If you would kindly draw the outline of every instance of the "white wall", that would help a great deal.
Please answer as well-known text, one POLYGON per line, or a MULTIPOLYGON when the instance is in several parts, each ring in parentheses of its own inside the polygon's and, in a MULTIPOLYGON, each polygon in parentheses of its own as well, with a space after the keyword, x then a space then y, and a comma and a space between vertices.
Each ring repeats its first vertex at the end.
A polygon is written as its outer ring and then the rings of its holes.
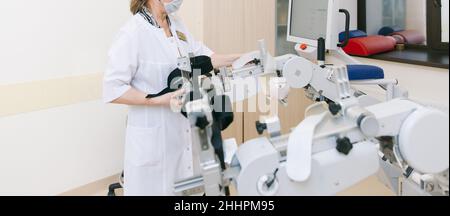
POLYGON ((119 106, 107 106, 98 101, 77 104, 0 118, 0 185, 0 195, 56 195, 64 192, 110 176, 121 172, 123 161, 123 145, 125 125, 125 110, 119 106))
MULTIPOLYGON (((55 195, 120 172, 122 168, 123 142, 126 111, 123 106, 104 105, 99 101, 83 101, 65 106, 46 109, 0 117, 0 195, 55 195)), ((116 33, 130 16, 128 0, 75 0, 30 0, 14 1, 0 0, 0 25, 2 29, 0 36, 0 85, 10 94, 16 94, 14 86, 20 83, 32 86, 40 80, 62 80, 77 75, 102 73, 105 67, 107 52, 116 33)), ((71 93, 62 88, 60 94, 71 98, 71 93)), ((17 95, 18 98, 26 98, 26 95, 17 95)), ((48 101, 49 104, 58 104, 54 101, 48 101)), ((48 100, 44 94, 42 100, 48 100)), ((9 103, 7 100, 0 103, 9 103)))
POLYGON ((128 0, 75 0, 24 0, 18 1, 0 0, 0 25, 2 29, 0 36, 0 57, 1 61, 0 78, 0 85, 4 84, 47 79, 90 73, 99 73, 103 71, 106 60, 106 51, 110 45, 116 31, 127 19, 131 15, 128 11, 128 0))
MULTIPOLYGON (((43 110, 37 109, 27 113, 16 113, 12 115, 0 117, 0 185, 0 195, 55 195, 122 172, 126 111, 125 106, 108 105, 102 104, 99 99, 92 101, 82 101, 64 106, 49 107, 43 110)), ((33 88, 43 80, 65 81, 69 85, 73 85, 70 78, 74 76, 103 73, 107 59, 107 52, 118 30, 130 17, 129 0, 78 0, 74 1, 64 0, 30 0, 14 1, 0 0, 0 25, 2 29, 0 36, 0 85, 1 89, 11 89, 10 94, 16 94, 17 85, 33 88)), ((196 37, 201 41, 203 34, 203 14, 191 12, 196 10, 203 11, 201 1, 193 0, 185 0, 180 15, 196 37)), ((61 94, 66 97, 74 97, 74 93, 61 88, 61 92, 51 94, 61 94)), ((42 100, 49 104, 60 104, 44 96, 42 100)), ((17 97, 26 97, 26 95, 17 95, 17 97)), ((38 106, 30 103, 29 107, 38 106)), ((0 116, 2 112, 0 103, 0 116)))
POLYGON ((367 64, 377 65, 384 68, 386 78, 398 79, 400 87, 409 91, 410 98, 424 104, 436 107, 448 113, 449 109, 449 71, 445 69, 398 63, 363 58, 359 58, 360 61, 367 64))
MULTIPOLYGON (((28 0, 14 1, 0 0, 0 25, 2 29, 0 36, 0 57, 1 61, 0 80, 0 85, 37 80, 42 80, 89 73, 99 73, 103 71, 106 60, 105 52, 109 47, 117 31, 126 21, 130 15, 129 10, 129 0, 75 0, 28 0)), ((203 34, 202 1, 196 0, 185 0, 179 15, 181 16, 196 38, 201 41, 203 34)))
POLYGON ((178 14, 182 19, 183 21, 190 31, 194 36, 196 40, 202 41, 204 36, 203 31, 204 21, 203 23, 204 9, 204 4, 203 0, 184 0, 183 4, 178 14))

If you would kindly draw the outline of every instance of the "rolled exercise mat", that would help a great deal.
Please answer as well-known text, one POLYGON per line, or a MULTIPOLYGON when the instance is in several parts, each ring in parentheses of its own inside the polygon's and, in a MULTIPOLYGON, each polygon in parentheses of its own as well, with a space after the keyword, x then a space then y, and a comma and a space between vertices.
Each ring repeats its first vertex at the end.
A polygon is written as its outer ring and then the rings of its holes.
MULTIPOLYGON (((349 39, 355 38, 366 37, 367 37, 367 33, 363 31, 359 30, 353 30, 349 32, 349 39)), ((342 42, 345 40, 345 36, 346 32, 341 32, 339 35, 339 41, 342 42)))
POLYGON ((385 36, 387 37, 391 37, 395 39, 393 40, 395 40, 397 44, 405 44, 405 40, 402 36, 398 35, 394 35, 390 36, 385 36))
POLYGON ((402 31, 393 33, 392 35, 395 36, 395 35, 400 36, 404 38, 405 44, 423 44, 425 41, 426 40, 424 35, 418 31, 416 30, 405 30, 407 31, 402 31))
POLYGON ((383 27, 379 30, 378 35, 388 36, 391 35, 396 32, 404 31, 405 30, 399 27, 396 27, 386 26, 384 27, 383 27))
POLYGON ((359 38, 355 38, 351 39, 346 47, 344 47, 344 50, 347 54, 357 56, 364 56, 364 57, 385 52, 391 51, 395 49, 396 41, 391 38, 388 38, 384 36, 374 35, 376 36, 371 36, 359 38))
POLYGON ((385 36, 386 38, 390 40, 395 44, 397 44, 398 43, 396 38, 392 36, 385 36))

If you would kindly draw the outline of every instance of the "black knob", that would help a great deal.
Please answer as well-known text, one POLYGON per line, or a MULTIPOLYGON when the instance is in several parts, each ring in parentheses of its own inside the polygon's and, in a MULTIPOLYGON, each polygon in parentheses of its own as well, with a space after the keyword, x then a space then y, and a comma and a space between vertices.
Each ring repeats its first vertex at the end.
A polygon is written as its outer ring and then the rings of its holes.
POLYGON ((412 174, 414 171, 414 169, 412 167, 408 166, 404 173, 404 176, 407 178, 409 178, 412 174))
POLYGON ((353 149, 353 145, 350 140, 349 138, 345 137, 343 138, 341 138, 337 139, 337 148, 336 146, 337 151, 343 154, 348 155, 351 151, 353 149))
POLYGON ((206 116, 199 116, 201 117, 197 117, 196 122, 195 126, 196 124, 196 128, 197 127, 201 129, 205 129, 209 124, 209 122, 206 116))
POLYGON ((257 121, 256 124, 256 129, 259 135, 262 135, 267 128, 267 124, 263 123, 262 123, 259 121, 257 121))
POLYGON ((339 104, 334 103, 330 103, 329 106, 329 110, 332 114, 332 115, 336 116, 335 115, 339 114, 339 113, 342 109, 341 105, 339 104))

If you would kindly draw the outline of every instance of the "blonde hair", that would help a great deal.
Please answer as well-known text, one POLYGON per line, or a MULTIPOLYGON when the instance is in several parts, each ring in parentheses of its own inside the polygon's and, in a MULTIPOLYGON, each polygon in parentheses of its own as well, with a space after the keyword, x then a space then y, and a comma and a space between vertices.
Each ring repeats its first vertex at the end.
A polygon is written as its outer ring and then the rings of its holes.
POLYGON ((148 0, 131 0, 130 5, 130 10, 133 15, 137 14, 139 11, 143 9, 143 8, 146 4, 148 0))

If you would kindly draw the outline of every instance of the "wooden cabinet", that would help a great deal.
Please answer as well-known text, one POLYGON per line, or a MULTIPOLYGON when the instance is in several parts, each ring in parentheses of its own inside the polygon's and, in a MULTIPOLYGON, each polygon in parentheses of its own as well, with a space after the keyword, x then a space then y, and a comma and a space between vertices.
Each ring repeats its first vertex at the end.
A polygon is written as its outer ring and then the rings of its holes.
MULTIPOLYGON (((204 22, 203 20, 204 27, 203 31, 204 39, 204 43, 212 49, 216 53, 224 54, 241 53, 245 52, 244 46, 245 42, 242 38, 244 27, 242 20, 244 20, 244 0, 203 0, 204 16, 204 22)), ((236 112, 235 115, 235 119, 233 123, 223 134, 224 138, 228 138, 235 137, 238 143, 242 143, 244 139, 243 122, 244 114, 236 112)))
MULTIPOLYGON (((239 53, 243 53, 259 49, 258 48, 257 40, 265 39, 269 51, 274 55, 276 50, 276 0, 204 0, 204 42, 217 53, 224 54, 239 53)), ((239 142, 243 142, 253 138, 258 137, 255 126, 255 122, 259 119, 261 115, 267 115, 267 113, 247 109, 248 105, 256 102, 258 97, 253 97, 246 101, 243 105, 245 112, 236 113, 236 120, 232 126, 224 133, 224 137, 235 137, 239 142)), ((281 121, 284 134, 288 133, 292 127, 295 127, 304 117, 304 112, 307 106, 311 103, 305 98, 302 90, 294 90, 289 94, 289 107, 279 106, 278 115, 281 121)))
POLYGON ((213 50, 217 53, 229 54, 245 52, 244 45, 245 47, 245 42, 243 39, 244 29, 245 29, 243 21, 245 18, 244 0, 204 0, 204 27, 203 31, 204 35, 204 42, 213 50))

